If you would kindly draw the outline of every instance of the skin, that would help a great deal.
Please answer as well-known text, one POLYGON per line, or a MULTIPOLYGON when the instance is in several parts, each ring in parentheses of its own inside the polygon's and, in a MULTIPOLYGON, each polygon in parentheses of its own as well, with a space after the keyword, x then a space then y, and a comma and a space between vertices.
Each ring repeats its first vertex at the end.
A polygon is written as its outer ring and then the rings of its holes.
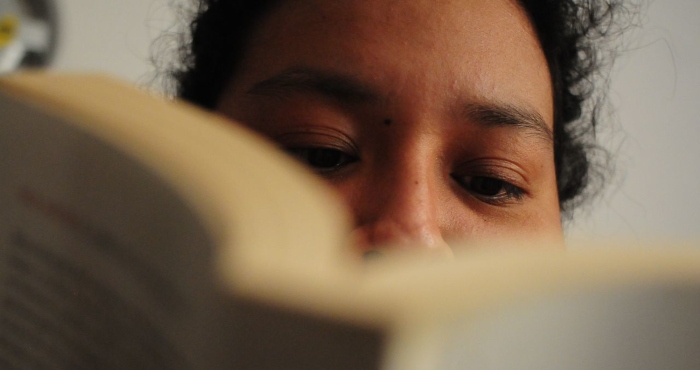
POLYGON ((235 72, 216 109, 267 136, 319 172, 343 197, 356 219, 355 237, 361 252, 389 244, 399 248, 419 247, 440 254, 451 254, 450 240, 459 239, 473 242, 505 238, 556 240, 541 245, 559 247, 562 236, 552 141, 553 104, 550 77, 545 57, 524 11, 512 0, 343 0, 287 0, 259 23, 241 65, 235 72))

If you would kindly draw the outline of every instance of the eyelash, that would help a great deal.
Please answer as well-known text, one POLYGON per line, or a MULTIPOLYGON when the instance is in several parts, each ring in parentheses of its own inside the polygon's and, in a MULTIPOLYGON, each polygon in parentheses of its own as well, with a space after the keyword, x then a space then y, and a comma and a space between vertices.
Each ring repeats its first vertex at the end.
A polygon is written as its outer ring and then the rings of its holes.
POLYGON ((523 189, 503 179, 492 176, 466 176, 452 175, 453 179, 463 188, 482 201, 492 204, 502 204, 511 201, 521 201, 526 193, 523 189))
MULTIPOLYGON (((494 175, 483 175, 479 176, 469 175, 459 175, 453 174, 452 177, 461 187, 483 202, 491 204, 498 205, 514 201, 519 201, 523 199, 525 191, 521 188, 504 179, 494 175)), ((332 147, 313 146, 315 147, 293 147, 284 149, 290 154, 322 176, 328 176, 340 171, 347 166, 358 161, 359 157, 347 153, 340 149, 332 147)))
POLYGON ((287 152, 318 173, 322 175, 328 175, 340 170, 344 167, 359 160, 359 158, 336 148, 330 147, 294 147, 285 149, 287 152))

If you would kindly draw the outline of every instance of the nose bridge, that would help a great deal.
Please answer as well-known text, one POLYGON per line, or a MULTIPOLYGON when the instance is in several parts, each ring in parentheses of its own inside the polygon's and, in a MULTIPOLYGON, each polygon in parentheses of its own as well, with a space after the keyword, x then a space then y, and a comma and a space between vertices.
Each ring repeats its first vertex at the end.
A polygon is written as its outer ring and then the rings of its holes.
POLYGON ((442 236, 441 226, 439 222, 438 170, 436 161, 432 160, 428 149, 423 145, 423 149, 402 147, 393 153, 387 153, 375 171, 377 178, 372 183, 369 193, 374 201, 363 216, 356 232, 363 243, 367 245, 388 245, 400 247, 419 246, 431 250, 444 252, 447 248, 442 236))

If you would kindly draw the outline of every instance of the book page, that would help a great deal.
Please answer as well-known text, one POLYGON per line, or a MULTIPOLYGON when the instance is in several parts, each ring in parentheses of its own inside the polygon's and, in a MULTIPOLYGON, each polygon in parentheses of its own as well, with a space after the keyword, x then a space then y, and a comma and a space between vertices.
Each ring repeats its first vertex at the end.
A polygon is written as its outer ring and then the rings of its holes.
POLYGON ((104 368, 278 368, 281 360, 287 368, 355 368, 354 363, 369 369, 378 366, 382 342, 375 302, 357 299, 356 260, 349 259, 347 213, 325 185, 301 166, 260 137, 228 121, 185 105, 161 101, 125 84, 100 76, 65 76, 34 73, 0 79, 2 110, 13 118, 0 125, 0 202, 7 205, 0 212, 0 263, 9 268, 0 271, 0 319, 11 324, 0 329, 0 361, 9 367, 104 368))
POLYGON ((472 369, 493 370, 556 370, 560 369, 575 370, 611 369, 626 370, 653 370, 660 369, 691 370, 700 368, 700 319, 697 314, 700 303, 700 288, 695 285, 674 284, 670 285, 651 283, 580 292, 572 291, 538 300, 498 308, 476 320, 474 316, 453 322, 446 328, 438 367, 442 370, 472 369))
POLYGON ((208 334, 208 305, 211 301, 211 270, 212 240, 193 213, 165 181, 130 157, 90 134, 60 119, 3 96, 0 100, 0 109, 3 113, 0 139, 0 320, 0 368, 92 369, 97 368, 132 369, 145 368, 172 369, 202 368, 199 357, 205 356, 205 349, 195 347, 208 334))
POLYGON ((700 368, 700 318, 697 314, 700 304, 700 255, 696 251, 654 252, 599 250, 587 252, 544 252, 472 253, 449 264, 435 265, 414 263, 412 271, 402 269, 398 264, 373 271, 380 290, 395 291, 407 285, 396 306, 394 326, 390 329, 383 370, 457 369, 516 370, 670 369, 689 370, 700 368), (403 276, 392 276, 390 269, 403 276))

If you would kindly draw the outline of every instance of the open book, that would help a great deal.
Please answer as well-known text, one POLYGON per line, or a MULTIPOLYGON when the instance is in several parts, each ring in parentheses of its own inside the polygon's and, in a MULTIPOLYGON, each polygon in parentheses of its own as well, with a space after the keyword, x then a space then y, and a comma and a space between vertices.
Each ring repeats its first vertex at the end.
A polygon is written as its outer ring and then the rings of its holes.
POLYGON ((127 85, 97 76, 55 76, 36 73, 0 78, 0 369, 377 369, 388 370, 473 369, 700 369, 700 252, 483 252, 460 255, 454 261, 422 261, 410 258, 362 263, 350 253, 348 217, 329 189, 297 164, 260 138, 237 125, 184 104, 162 101, 127 85))

